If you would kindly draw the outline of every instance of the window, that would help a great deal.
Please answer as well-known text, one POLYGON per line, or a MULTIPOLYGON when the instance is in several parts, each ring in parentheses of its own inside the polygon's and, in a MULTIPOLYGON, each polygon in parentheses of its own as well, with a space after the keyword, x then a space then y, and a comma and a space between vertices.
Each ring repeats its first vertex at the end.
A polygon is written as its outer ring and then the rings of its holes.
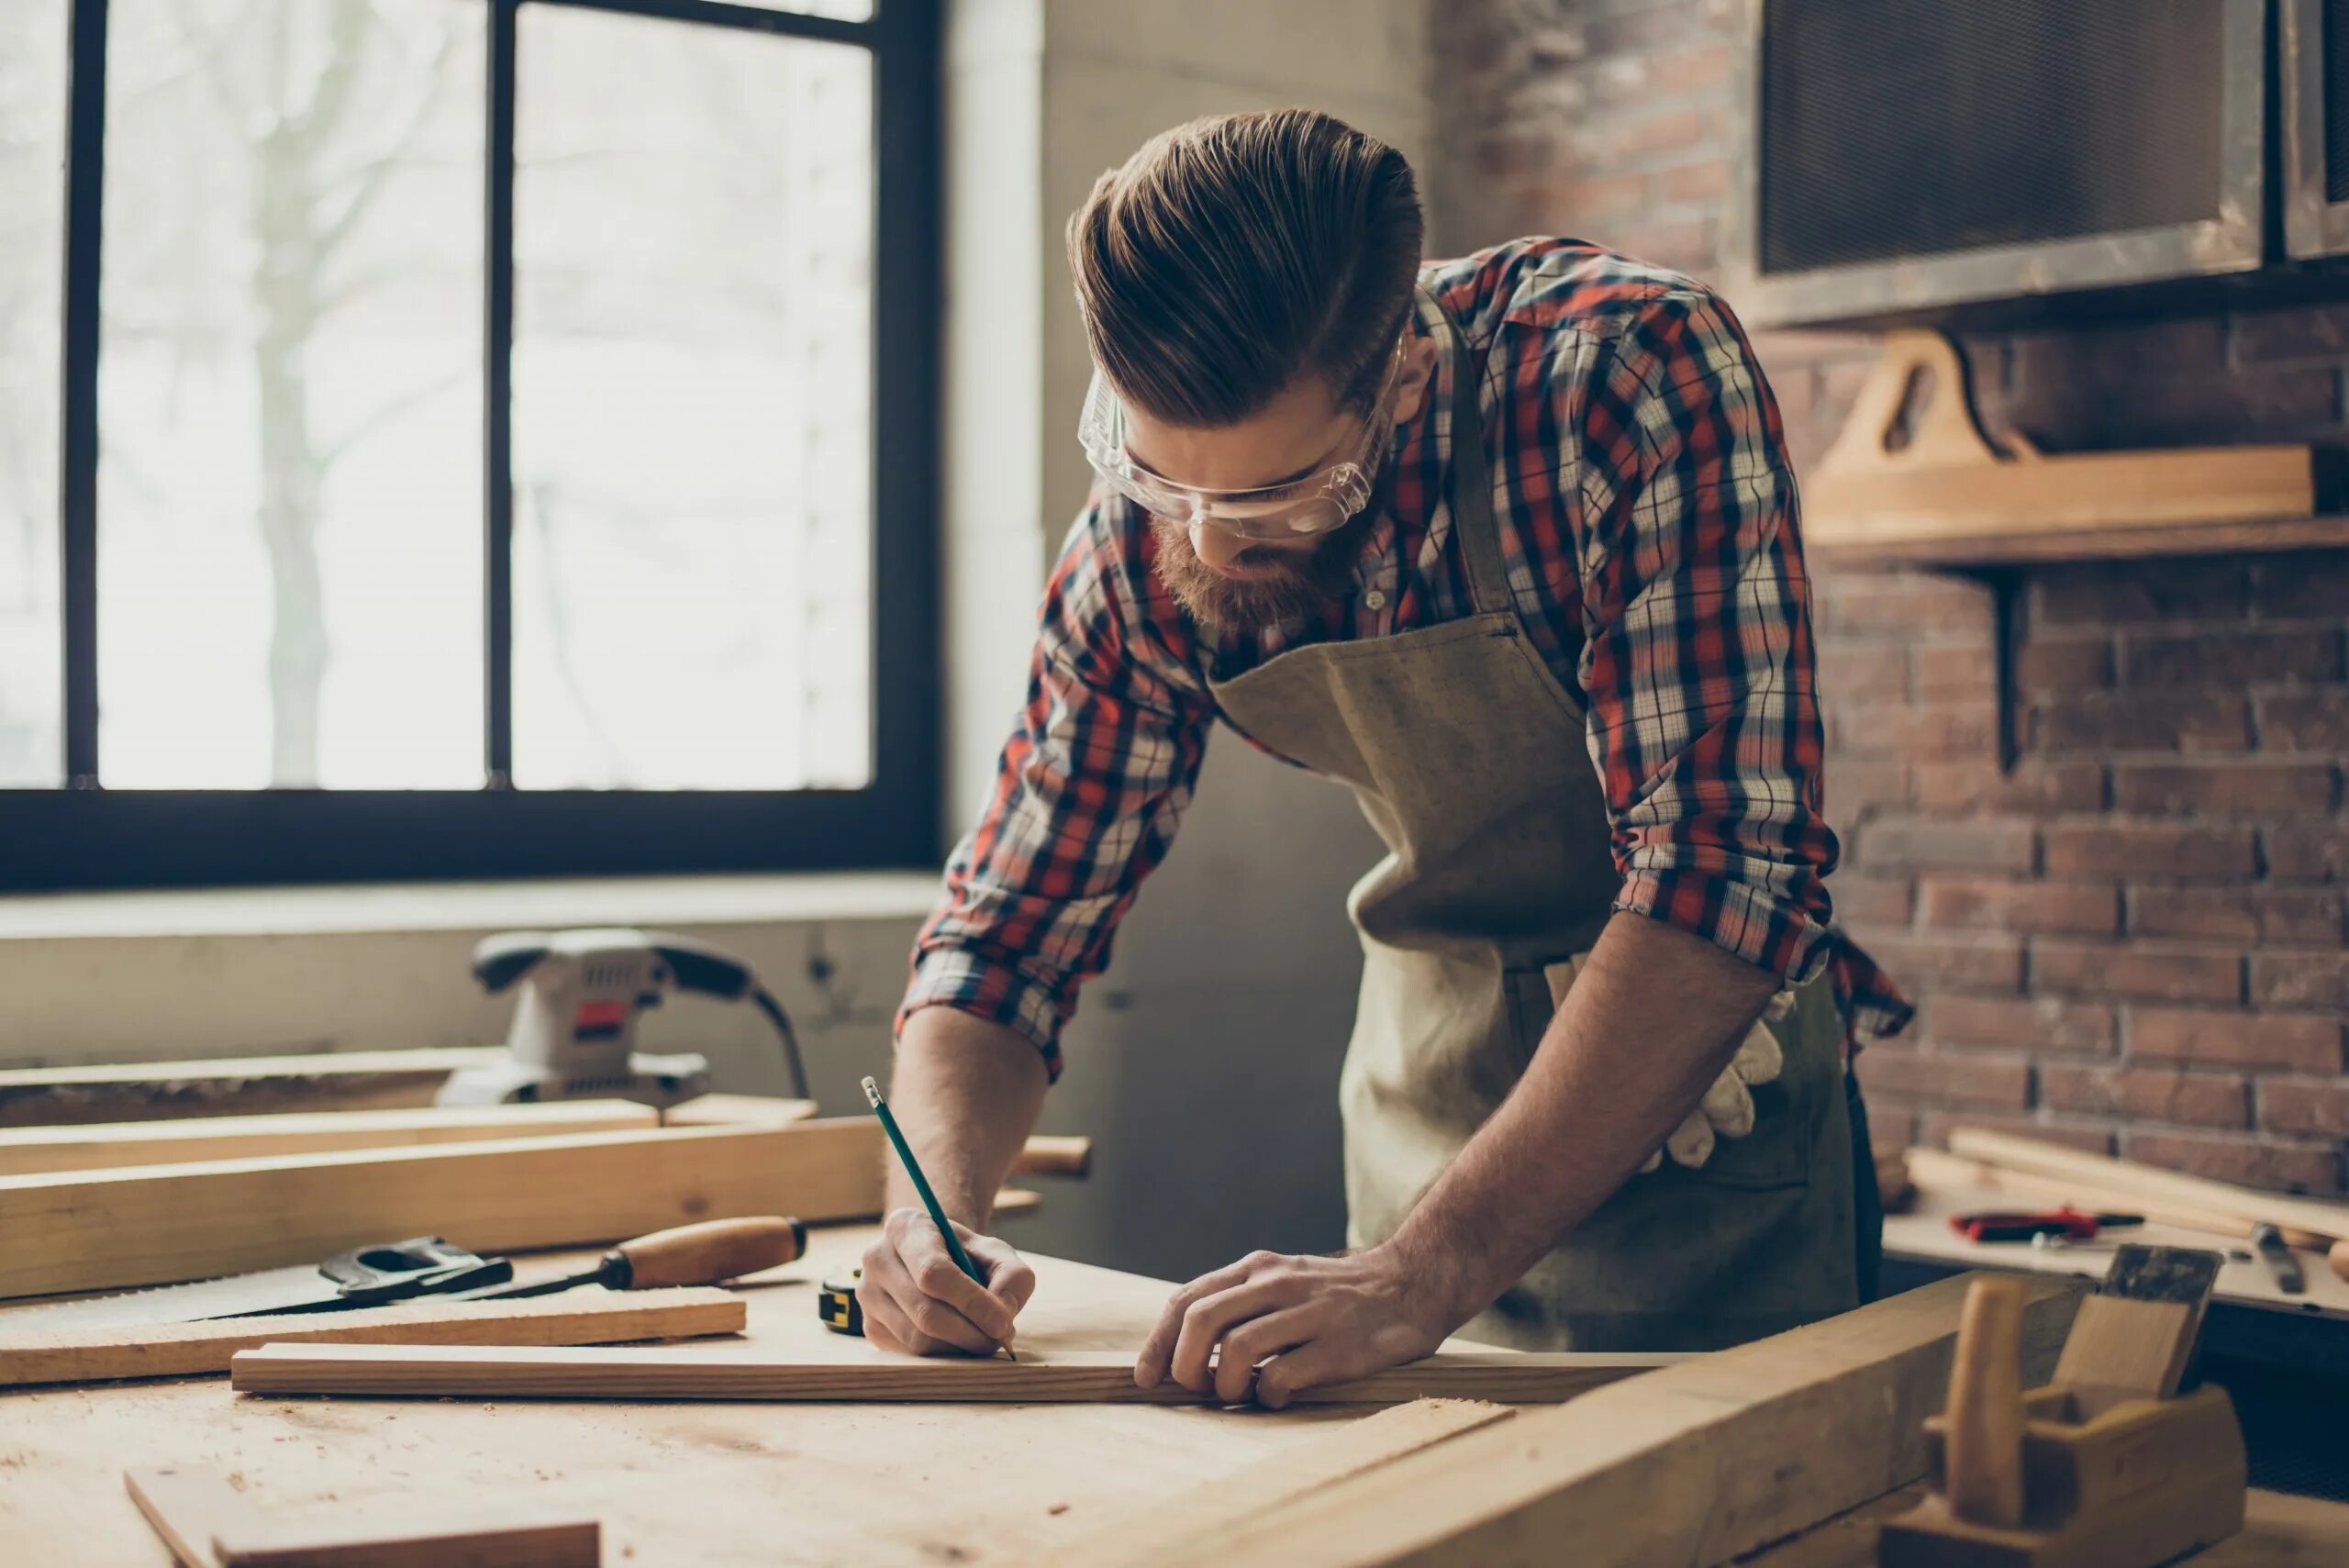
POLYGON ((930 864, 935 860, 934 350, 936 322, 936 0, 24 0, 0 9, 0 886, 20 888, 930 864))

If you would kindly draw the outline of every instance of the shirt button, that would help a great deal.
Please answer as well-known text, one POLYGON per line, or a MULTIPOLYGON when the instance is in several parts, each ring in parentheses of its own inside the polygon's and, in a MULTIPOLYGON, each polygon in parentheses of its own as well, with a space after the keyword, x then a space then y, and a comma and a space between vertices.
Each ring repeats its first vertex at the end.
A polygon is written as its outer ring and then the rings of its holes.
POLYGON ((1364 595, 1364 601, 1366 606, 1373 611, 1382 610, 1386 606, 1386 596, 1383 591, 1375 588, 1370 590, 1364 595))

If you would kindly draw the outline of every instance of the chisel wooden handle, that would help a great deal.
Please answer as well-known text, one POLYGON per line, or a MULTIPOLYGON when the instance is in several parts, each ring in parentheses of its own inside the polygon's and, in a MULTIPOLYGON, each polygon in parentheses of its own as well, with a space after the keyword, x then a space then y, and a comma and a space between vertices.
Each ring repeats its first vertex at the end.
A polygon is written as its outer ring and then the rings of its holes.
POLYGON ((1084 1176, 1089 1172, 1092 1140, 1088 1136, 1064 1135, 1041 1135, 1029 1137, 1011 1167, 1014 1173, 1084 1176))
POLYGON ((605 1254, 598 1272, 598 1282, 612 1289, 638 1289, 710 1284, 795 1261, 806 1249, 806 1225, 798 1219, 769 1216, 711 1220, 662 1230, 627 1241, 605 1254))
POLYGON ((2021 1280, 2006 1277, 1974 1280, 1964 1302, 1954 1351, 1945 1419, 1944 1459, 1947 1505, 1954 1518, 1987 1526, 2013 1528, 2021 1524, 2023 1507, 2021 1456, 2023 1423, 2021 1381, 2021 1330, 2023 1288, 2021 1280))

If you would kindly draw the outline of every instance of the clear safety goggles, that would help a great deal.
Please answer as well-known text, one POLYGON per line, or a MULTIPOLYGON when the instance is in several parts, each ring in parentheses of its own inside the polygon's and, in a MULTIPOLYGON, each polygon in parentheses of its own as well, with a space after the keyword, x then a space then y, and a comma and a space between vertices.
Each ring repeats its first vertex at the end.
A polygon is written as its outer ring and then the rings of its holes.
POLYGON ((1267 487, 1234 490, 1203 488, 1167 479, 1134 462, 1127 449, 1127 420, 1122 404, 1097 368, 1080 418, 1079 439, 1090 463, 1104 481, 1128 499, 1154 516, 1196 526, 1205 522, 1249 539, 1278 539, 1311 536, 1333 530, 1368 506, 1380 461, 1394 433, 1393 394, 1403 362, 1407 337, 1398 340, 1390 372, 1352 454, 1297 480, 1267 487))

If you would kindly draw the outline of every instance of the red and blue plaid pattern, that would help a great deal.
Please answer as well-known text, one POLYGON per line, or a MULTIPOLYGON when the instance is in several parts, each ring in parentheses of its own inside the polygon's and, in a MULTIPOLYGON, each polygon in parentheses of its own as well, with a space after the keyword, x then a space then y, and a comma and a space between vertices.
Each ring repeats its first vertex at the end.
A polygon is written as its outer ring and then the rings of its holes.
MULTIPOLYGON (((1837 840, 1821 815, 1822 733, 1795 489, 1776 406, 1734 317, 1705 286, 1580 241, 1540 238, 1428 267, 1421 280, 1460 323, 1476 364, 1497 519, 1510 587, 1537 651, 1589 711, 1588 745, 1608 804, 1622 884, 1614 907, 1670 922, 1792 981, 1830 963, 1858 1036, 1890 1035, 1908 1021, 1909 1005, 1867 957, 1829 927, 1837 840)), ((1148 518, 1098 488, 1070 535, 1045 594, 1025 710, 1003 751, 989 809, 949 860, 946 899, 920 933, 905 1011, 948 1005, 1014 1028, 1036 1044, 1057 1076, 1058 1040, 1084 982, 1108 967, 1117 923, 1174 840, 1218 713, 1209 687, 1292 646, 1388 636, 1465 617, 1472 607, 1445 496, 1453 370, 1444 355, 1418 417, 1399 428, 1384 513, 1364 538, 1351 594, 1310 623, 1210 639, 1155 579, 1148 518)))

